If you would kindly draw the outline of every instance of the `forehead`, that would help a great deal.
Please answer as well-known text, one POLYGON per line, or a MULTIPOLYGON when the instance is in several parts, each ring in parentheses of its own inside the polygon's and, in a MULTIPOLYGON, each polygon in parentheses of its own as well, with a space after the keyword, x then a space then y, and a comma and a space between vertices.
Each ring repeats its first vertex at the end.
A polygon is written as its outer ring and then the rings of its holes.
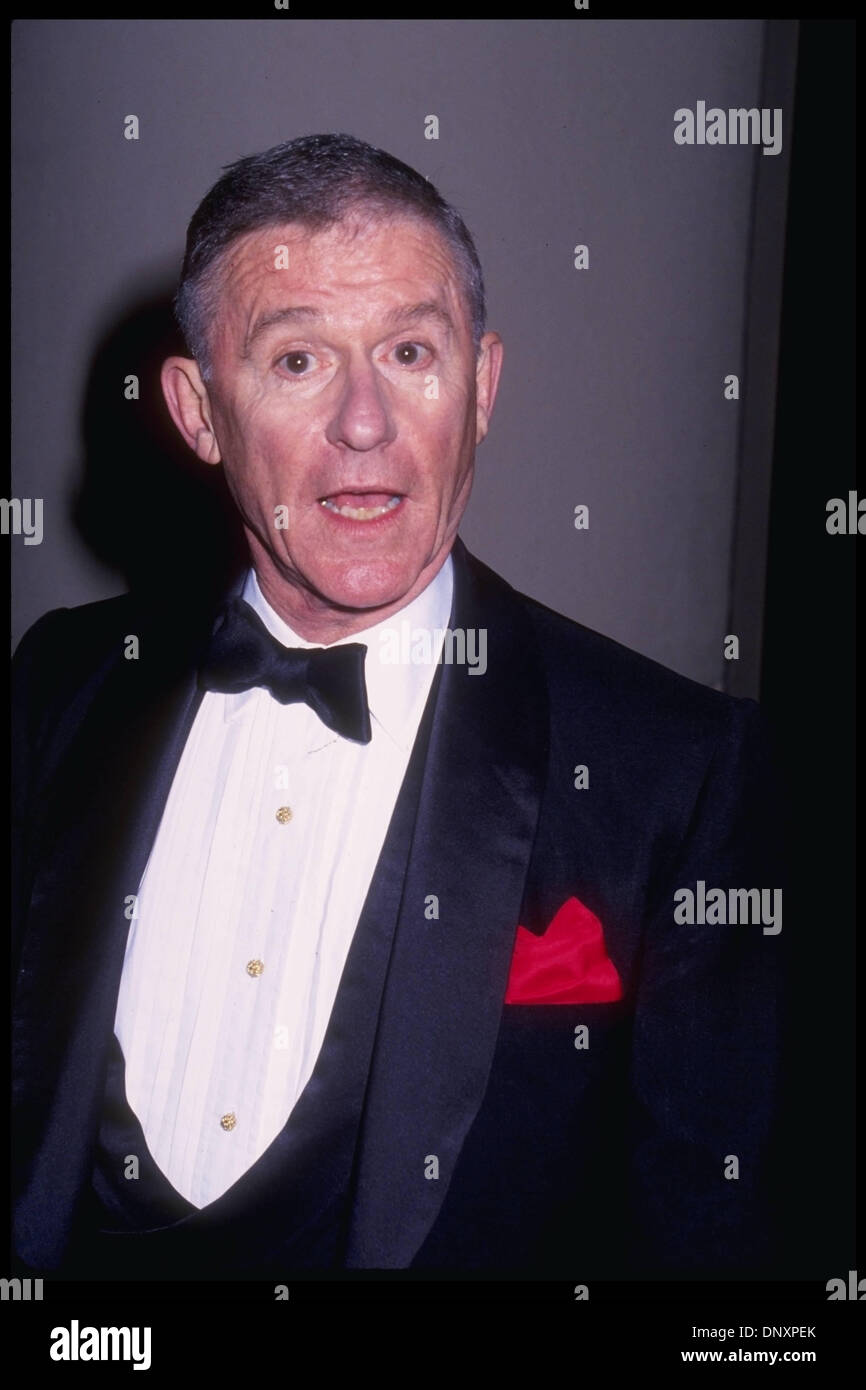
POLYGON ((355 216, 316 232, 298 223, 269 226, 238 238, 225 252, 219 270, 220 298, 230 318, 245 320, 264 309, 295 303, 313 304, 325 315, 373 313, 407 302, 442 300, 454 313, 455 322, 462 317, 461 285, 451 250, 438 230, 424 219, 407 216, 355 216))

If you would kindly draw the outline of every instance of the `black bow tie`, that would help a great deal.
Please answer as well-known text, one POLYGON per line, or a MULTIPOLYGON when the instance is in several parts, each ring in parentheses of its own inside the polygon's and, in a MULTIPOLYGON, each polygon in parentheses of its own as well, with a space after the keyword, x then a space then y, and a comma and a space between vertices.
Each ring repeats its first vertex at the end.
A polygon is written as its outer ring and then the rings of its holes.
POLYGON ((199 672, 200 684, 207 690, 236 693, 258 686, 266 687, 280 703, 306 702, 326 726, 345 737, 364 744, 372 740, 364 674, 366 646, 358 642, 325 648, 289 648, 282 645, 268 630, 251 606, 241 598, 232 598, 224 605, 220 622, 211 639, 199 672))

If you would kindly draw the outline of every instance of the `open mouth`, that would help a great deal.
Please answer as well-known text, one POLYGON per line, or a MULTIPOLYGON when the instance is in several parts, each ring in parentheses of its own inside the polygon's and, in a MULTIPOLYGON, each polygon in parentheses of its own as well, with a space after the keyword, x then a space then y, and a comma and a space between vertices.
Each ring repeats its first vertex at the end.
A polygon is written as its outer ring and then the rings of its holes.
POLYGON ((399 506, 403 499, 402 494, 390 494, 383 492, 339 492, 319 499, 320 505, 331 514, 340 516, 353 521, 372 521, 391 513, 399 506))

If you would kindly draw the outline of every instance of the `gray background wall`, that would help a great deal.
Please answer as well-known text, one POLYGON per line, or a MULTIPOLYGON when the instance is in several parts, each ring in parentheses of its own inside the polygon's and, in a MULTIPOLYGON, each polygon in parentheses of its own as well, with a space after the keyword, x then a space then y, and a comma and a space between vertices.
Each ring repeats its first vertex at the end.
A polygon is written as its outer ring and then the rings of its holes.
POLYGON ((172 291, 187 221, 200 198, 230 160, 302 133, 342 129, 382 146, 426 174, 463 213, 476 239, 488 285, 489 325, 504 335, 507 359, 491 433, 479 451, 476 487, 461 533, 471 548, 515 585, 546 603, 702 682, 757 693, 765 534, 790 108, 786 102, 783 154, 769 158, 753 147, 676 146, 673 112, 680 106, 760 107, 767 83, 789 96, 794 46, 784 44, 768 79, 768 28, 760 21, 358 21, 17 21, 13 28, 13 492, 44 499, 45 533, 41 547, 13 542, 13 639, 48 608, 91 601, 125 590, 125 540, 158 555, 173 506, 168 468, 159 504, 137 517, 137 456, 118 421, 125 372, 122 326, 131 309, 172 291), (99 548, 76 517, 76 497, 97 439, 104 499, 119 476, 125 488, 113 522, 116 544, 99 548), (733 682, 721 646, 735 616, 752 638, 733 682), (723 399, 723 378, 748 366, 762 386, 737 404, 723 399), (138 142, 123 139, 123 118, 134 112, 142 124, 138 142), (573 269, 573 247, 589 244, 590 270, 573 269), (590 506, 590 530, 573 529, 577 503, 590 506), (440 140, 424 139, 424 117, 439 116, 440 140))

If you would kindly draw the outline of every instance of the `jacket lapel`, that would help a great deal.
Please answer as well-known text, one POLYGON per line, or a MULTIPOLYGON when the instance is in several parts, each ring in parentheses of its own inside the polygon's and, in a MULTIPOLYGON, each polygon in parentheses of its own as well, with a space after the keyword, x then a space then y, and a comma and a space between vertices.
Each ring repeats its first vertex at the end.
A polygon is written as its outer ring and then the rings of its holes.
POLYGON ((537 821, 547 754, 546 695, 531 622, 509 587, 470 557, 459 541, 454 550, 455 592, 451 628, 487 632, 487 671, 476 675, 466 665, 443 665, 410 860, 372 1065, 356 1173, 356 1191, 346 1259, 347 1267, 398 1268, 410 1265, 438 1215, 463 1144, 484 1096, 500 1022, 508 973, 537 821))

